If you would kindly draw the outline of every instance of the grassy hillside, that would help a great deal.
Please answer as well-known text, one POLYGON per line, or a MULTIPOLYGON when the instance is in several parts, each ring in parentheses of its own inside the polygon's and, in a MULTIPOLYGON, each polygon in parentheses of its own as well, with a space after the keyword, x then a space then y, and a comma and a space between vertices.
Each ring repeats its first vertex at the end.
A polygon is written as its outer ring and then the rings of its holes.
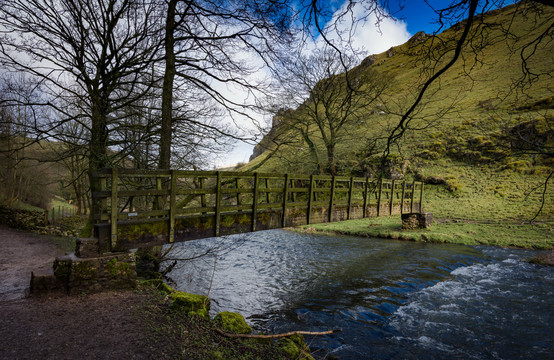
MULTIPOLYGON (((522 221, 532 219, 543 204, 542 212, 537 220, 551 223, 554 218, 554 178, 544 192, 544 183, 554 167, 552 152, 554 145, 554 80, 550 75, 554 70, 553 43, 545 41, 536 46, 528 64, 536 74, 546 74, 533 82, 523 81, 524 87, 513 86, 523 77, 520 53, 524 46, 544 32, 554 21, 554 7, 542 7, 539 13, 513 5, 484 15, 470 35, 473 41, 465 46, 460 60, 432 86, 417 109, 406 134, 388 157, 388 176, 420 179, 429 184, 424 207, 438 218, 461 219, 476 221, 522 221), (517 37, 506 35, 507 24, 517 37), (485 48, 475 48, 485 43, 485 48)), ((375 71, 389 79, 390 85, 378 103, 364 115, 365 121, 349 128, 338 148, 339 171, 344 174, 374 176, 389 132, 415 99, 422 84, 433 72, 450 59, 462 25, 458 24, 436 36, 419 33, 406 43, 365 59, 352 73, 355 79, 365 72, 375 71), (435 67, 431 57, 444 54, 435 67)), ((288 139, 295 138, 295 143, 283 145, 268 159, 274 147, 267 137, 261 143, 267 150, 244 167, 245 171, 254 167, 259 171, 295 172, 312 173, 316 171, 315 164, 301 138, 288 133, 288 139)), ((323 153, 323 142, 315 137, 314 142, 323 153)), ((543 235, 552 237, 552 231, 546 229, 543 235)), ((280 129, 273 129, 272 136, 280 129)))

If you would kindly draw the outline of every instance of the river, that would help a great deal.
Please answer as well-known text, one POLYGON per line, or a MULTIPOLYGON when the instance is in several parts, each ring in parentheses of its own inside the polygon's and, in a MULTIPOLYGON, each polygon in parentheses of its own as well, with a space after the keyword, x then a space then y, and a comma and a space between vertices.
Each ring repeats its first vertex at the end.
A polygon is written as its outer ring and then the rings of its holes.
POLYGON ((342 332, 330 335, 306 338, 315 356, 320 359, 329 354, 341 359, 553 359, 554 339, 552 328, 554 321, 554 269, 526 263, 525 259, 535 255, 536 251, 476 246, 433 244, 365 238, 303 234, 281 230, 273 230, 176 244, 168 256, 178 258, 190 258, 209 251, 207 256, 188 261, 180 261, 170 274, 178 290, 207 295, 212 299, 212 316, 222 310, 242 313, 254 330, 275 333, 297 330, 320 331, 341 328, 342 332))

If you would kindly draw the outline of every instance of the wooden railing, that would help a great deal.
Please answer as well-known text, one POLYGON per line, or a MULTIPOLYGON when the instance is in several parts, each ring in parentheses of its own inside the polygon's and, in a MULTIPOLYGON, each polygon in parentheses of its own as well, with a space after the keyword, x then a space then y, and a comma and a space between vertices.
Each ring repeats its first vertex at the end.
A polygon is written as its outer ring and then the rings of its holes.
POLYGON ((338 176, 251 173, 215 171, 145 170, 115 169, 104 170, 94 175, 100 190, 92 194, 100 205, 94 214, 96 235, 106 251, 114 251, 215 236, 300 225, 421 211, 423 198, 423 183, 338 176))

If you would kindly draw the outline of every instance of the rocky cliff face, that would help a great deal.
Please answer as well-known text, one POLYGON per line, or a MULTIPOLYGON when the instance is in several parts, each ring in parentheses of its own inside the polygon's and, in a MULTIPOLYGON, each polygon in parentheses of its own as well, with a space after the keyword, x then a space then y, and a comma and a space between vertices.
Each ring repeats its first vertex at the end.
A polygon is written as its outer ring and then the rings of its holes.
POLYGON ((266 150, 271 147, 273 141, 278 135, 279 130, 286 121, 287 116, 293 111, 290 109, 279 109, 272 119, 271 128, 258 144, 254 147, 253 152, 249 159, 250 162, 262 154, 266 150))

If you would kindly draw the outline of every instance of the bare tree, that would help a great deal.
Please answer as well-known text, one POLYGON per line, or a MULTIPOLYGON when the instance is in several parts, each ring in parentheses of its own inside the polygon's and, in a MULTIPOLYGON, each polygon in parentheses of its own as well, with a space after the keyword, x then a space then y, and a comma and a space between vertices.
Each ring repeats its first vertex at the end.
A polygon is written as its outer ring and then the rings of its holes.
POLYGON ((289 113, 289 118, 282 121, 280 126, 299 134, 306 145, 320 172, 324 172, 335 175, 337 171, 337 147, 342 142, 348 139, 363 138, 357 131, 357 125, 363 124, 368 113, 376 108, 376 101, 383 95, 388 83, 384 76, 372 71, 345 72, 343 66, 353 67, 355 57, 347 57, 344 53, 341 59, 337 58, 334 50, 327 47, 322 49, 316 49, 313 53, 306 55, 299 54, 286 63, 289 76, 283 78, 282 84, 285 94, 282 98, 287 99, 297 110, 289 113), (320 159, 321 154, 325 154, 324 159, 320 159))
MULTIPOLYGON (((183 99, 191 105, 191 90, 205 104, 206 100, 213 102, 229 117, 241 116, 254 120, 247 109, 252 109, 253 105, 235 97, 226 89, 229 85, 238 88, 254 97, 265 89, 261 81, 253 75, 263 67, 270 65, 275 54, 274 46, 290 37, 288 23, 291 16, 291 2, 281 2, 252 0, 217 3, 210 1, 187 1, 171 0, 167 2, 164 40, 165 66, 163 81, 159 168, 169 168, 171 159, 172 133, 177 116, 174 112, 174 104, 177 99, 183 99), (261 65, 253 65, 252 59, 258 61, 261 65)), ((180 120, 188 123, 185 127, 195 128, 202 134, 211 137, 245 140, 245 135, 241 136, 220 124, 214 126, 213 119, 207 123, 188 117, 180 120)))
POLYGON ((16 77, 4 77, 0 87, 0 103, 4 103, 8 99, 18 99, 18 103, 0 107, 0 184, 0 204, 5 206, 12 207, 18 202, 24 202, 44 208, 48 207, 52 193, 53 183, 48 166, 43 163, 46 159, 39 151, 40 144, 36 144, 29 131, 33 117, 33 115, 41 110, 26 104, 37 100, 37 95, 33 90, 37 85, 22 76, 16 77), (36 176, 37 171, 42 171, 43 175, 39 177, 36 176))
MULTIPOLYGON (((156 8, 152 2, 140 1, 93 0, 87 1, 14 0, 1 2, 0 21, 1 34, 0 43, 0 64, 11 71, 26 73, 40 83, 44 100, 34 104, 49 108, 53 121, 35 118, 30 129, 37 138, 50 138, 62 124, 77 120, 87 131, 88 172, 90 177, 95 171, 111 164, 113 159, 107 148, 112 145, 110 134, 126 114, 125 109, 132 105, 149 91, 151 85, 142 83, 143 73, 149 70, 156 53, 158 26, 150 17, 156 15, 156 8), (67 104, 76 102, 80 111, 67 111, 67 104)), ((11 103, 18 103, 18 99, 11 99, 11 103)), ((96 187, 91 181, 92 191, 96 187)))

